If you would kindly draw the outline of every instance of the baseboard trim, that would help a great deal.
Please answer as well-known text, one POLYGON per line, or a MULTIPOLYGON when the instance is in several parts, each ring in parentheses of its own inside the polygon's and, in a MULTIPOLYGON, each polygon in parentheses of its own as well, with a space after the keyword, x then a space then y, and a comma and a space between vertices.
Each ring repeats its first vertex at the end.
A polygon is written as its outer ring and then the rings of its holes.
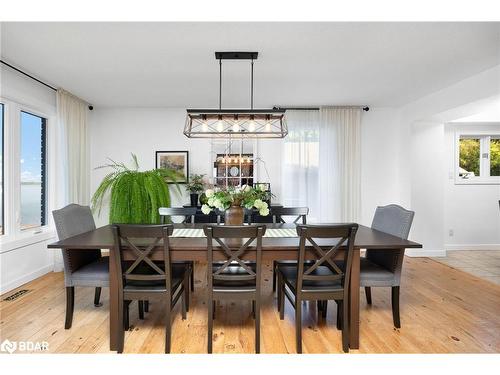
POLYGON ((466 245, 445 245, 445 250, 447 251, 468 250, 500 250, 500 244, 468 244, 466 245))
POLYGON ((53 271, 54 264, 52 264, 42 267, 35 271, 18 278, 10 282, 0 285, 0 295, 1 295, 19 287, 20 286, 29 282, 48 273, 53 271))
POLYGON ((405 254, 406 255, 410 257, 445 257, 446 255, 446 250, 440 250, 420 249, 406 249, 405 254))

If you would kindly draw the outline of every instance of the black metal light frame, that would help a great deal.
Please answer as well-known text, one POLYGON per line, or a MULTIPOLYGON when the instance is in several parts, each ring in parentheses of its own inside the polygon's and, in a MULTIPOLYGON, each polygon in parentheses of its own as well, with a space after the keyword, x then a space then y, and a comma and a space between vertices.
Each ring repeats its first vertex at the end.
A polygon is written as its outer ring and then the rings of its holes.
POLYGON ((278 108, 268 109, 253 109, 253 69, 254 61, 258 56, 258 52, 215 52, 215 56, 219 61, 219 109, 187 109, 186 123, 184 129, 184 134, 190 138, 284 138, 288 133, 285 115, 286 110, 278 108), (251 60, 251 102, 250 109, 222 109, 222 60, 251 60))

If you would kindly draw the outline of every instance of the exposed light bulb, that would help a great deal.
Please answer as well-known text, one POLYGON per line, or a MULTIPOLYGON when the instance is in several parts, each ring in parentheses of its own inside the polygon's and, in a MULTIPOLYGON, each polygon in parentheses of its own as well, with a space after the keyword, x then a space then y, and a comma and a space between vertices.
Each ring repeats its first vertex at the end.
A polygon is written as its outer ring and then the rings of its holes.
POLYGON ((255 131, 255 122, 254 120, 250 120, 249 125, 249 131, 251 132, 255 131))
POLYGON ((208 126, 205 120, 202 122, 202 130, 203 132, 207 132, 208 128, 208 126))
POLYGON ((232 128, 233 132, 238 132, 240 131, 240 127, 238 123, 236 122, 234 123, 232 128))
POLYGON ((217 131, 222 132, 223 130, 223 124, 221 119, 219 119, 217 123, 217 131))
POLYGON ((271 130, 271 123, 268 119, 268 121, 266 121, 265 130, 266 132, 270 132, 271 130))

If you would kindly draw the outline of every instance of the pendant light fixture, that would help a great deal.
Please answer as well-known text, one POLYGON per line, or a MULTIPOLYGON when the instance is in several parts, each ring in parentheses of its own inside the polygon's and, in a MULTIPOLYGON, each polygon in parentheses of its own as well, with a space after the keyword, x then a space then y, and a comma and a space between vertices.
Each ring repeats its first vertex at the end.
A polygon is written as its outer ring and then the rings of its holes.
POLYGON ((254 61, 258 56, 258 52, 215 52, 215 56, 219 63, 219 109, 187 109, 186 124, 185 122, 184 133, 188 138, 284 138, 288 132, 285 115, 285 109, 273 108, 275 109, 253 109, 253 71, 254 61), (251 60, 251 98, 250 109, 222 109, 222 60, 251 60))

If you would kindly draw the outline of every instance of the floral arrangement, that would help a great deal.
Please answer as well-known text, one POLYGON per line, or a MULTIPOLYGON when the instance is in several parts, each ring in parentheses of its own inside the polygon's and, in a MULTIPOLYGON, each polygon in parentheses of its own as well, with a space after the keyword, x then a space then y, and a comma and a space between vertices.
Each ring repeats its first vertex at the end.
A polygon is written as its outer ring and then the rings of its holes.
POLYGON ((208 199, 207 203, 202 205, 201 211, 205 214, 209 214, 214 209, 226 210, 233 206, 238 206, 248 208, 246 209, 256 208, 261 216, 265 216, 269 215, 269 208, 267 203, 262 200, 266 198, 266 192, 259 187, 254 188, 247 185, 244 185, 240 187, 231 187, 220 189, 206 189, 205 194, 208 199))

